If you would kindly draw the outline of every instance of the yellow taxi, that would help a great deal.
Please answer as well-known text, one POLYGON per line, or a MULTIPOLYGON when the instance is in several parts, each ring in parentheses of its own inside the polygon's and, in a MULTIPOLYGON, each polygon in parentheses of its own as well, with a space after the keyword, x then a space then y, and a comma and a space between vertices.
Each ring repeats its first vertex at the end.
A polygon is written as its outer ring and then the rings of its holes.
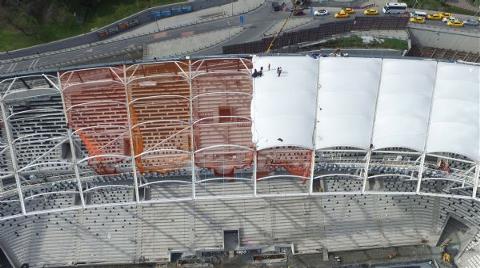
POLYGON ((356 11, 352 9, 354 8, 348 7, 342 9, 349 14, 354 14, 355 12, 356 11))
POLYGON ((379 13, 377 9, 373 8, 370 8, 363 11, 364 15, 378 15, 379 13))
POLYGON ((447 23, 448 26, 453 27, 462 27, 464 26, 464 22, 463 21, 455 20, 449 20, 447 23))
POLYGON ((424 24, 425 22, 425 18, 420 16, 415 16, 417 17, 411 17, 409 20, 410 22, 415 23, 424 24))
POLYGON ((335 18, 348 18, 350 16, 348 12, 343 9, 341 10, 335 14, 335 18))
POLYGON ((447 18, 453 15, 449 12, 441 12, 438 14, 442 15, 443 18, 447 18))
POLYGON ((427 19, 432 20, 442 20, 443 16, 441 13, 436 13, 432 14, 428 14, 427 16, 427 19))

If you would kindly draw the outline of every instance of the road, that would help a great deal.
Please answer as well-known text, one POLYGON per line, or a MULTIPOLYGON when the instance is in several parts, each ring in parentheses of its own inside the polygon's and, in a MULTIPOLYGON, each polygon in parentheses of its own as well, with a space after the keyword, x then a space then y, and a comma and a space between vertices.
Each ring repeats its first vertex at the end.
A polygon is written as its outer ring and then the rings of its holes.
MULTIPOLYGON (((28 72, 45 69, 54 69, 66 66, 80 65, 86 62, 98 62, 110 57, 122 58, 126 60, 130 60, 129 55, 141 52, 146 44, 168 40, 182 37, 186 35, 199 34, 223 29, 227 26, 231 27, 240 25, 240 16, 224 18, 212 21, 146 35, 134 37, 127 39, 115 41, 108 43, 96 43, 85 46, 72 48, 70 51, 65 51, 49 55, 35 55, 28 59, 17 58, 9 61, 0 61, 0 75, 7 75, 11 73, 28 72)), ((253 11, 244 14, 244 26, 246 29, 240 34, 225 42, 213 46, 207 49, 192 54, 197 55, 222 54, 221 47, 225 45, 253 41, 263 38, 265 33, 275 25, 285 20, 289 13, 287 12, 272 12, 269 1, 259 8, 253 11)), ((455 28, 447 27, 444 23, 437 21, 429 21, 422 27, 433 27, 439 30, 478 32, 480 35, 480 27, 465 26, 464 28, 455 28)), ((332 16, 338 8, 328 8, 331 13, 329 16, 321 17, 315 17, 309 22, 294 29, 314 27, 320 24, 337 20, 332 16)), ((356 16, 363 16, 362 11, 358 10, 356 16)))
MULTIPOLYGON (((108 28, 110 25, 101 28, 94 32, 85 33, 81 35, 52 42, 18 50, 5 52, 0 52, 0 60, 13 59, 11 58, 21 57, 63 49, 87 44, 100 41, 102 41, 97 34, 97 31, 108 28)), ((196 0, 189 3, 192 7, 193 10, 198 10, 208 8, 213 6, 225 4, 235 0, 196 0)), ((140 24, 152 21, 149 10, 145 10, 111 24, 112 25, 128 20, 128 18, 134 17, 139 20, 140 24)), ((164 7, 155 7, 150 10, 162 10, 164 7)), ((180 6, 185 5, 185 3, 169 5, 171 6, 180 6)))

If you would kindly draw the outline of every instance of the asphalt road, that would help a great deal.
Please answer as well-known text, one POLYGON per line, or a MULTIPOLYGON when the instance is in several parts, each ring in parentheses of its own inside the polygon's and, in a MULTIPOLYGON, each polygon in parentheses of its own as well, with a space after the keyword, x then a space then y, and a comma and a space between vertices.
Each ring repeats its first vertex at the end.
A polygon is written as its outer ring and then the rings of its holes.
MULTIPOLYGON (((44 69, 54 69, 63 66, 79 65, 86 62, 102 61, 100 59, 121 55, 125 60, 129 60, 129 54, 140 53, 144 46, 149 43, 163 41, 184 36, 185 33, 192 34, 198 34, 222 29, 228 26, 235 26, 240 25, 240 15, 228 18, 224 18, 209 22, 179 28, 157 33, 145 35, 103 44, 96 43, 92 44, 87 47, 79 47, 69 51, 65 51, 49 55, 34 56, 28 59, 13 59, 8 62, 0 61, 0 75, 7 75, 10 73, 14 73, 34 71, 44 69)), ((245 31, 226 42, 198 52, 193 55, 198 55, 221 54, 221 47, 225 45, 230 44, 253 41, 263 38, 263 34, 274 25, 282 21, 288 16, 288 12, 272 12, 269 1, 263 6, 244 15, 244 23, 245 31)), ((433 27, 439 30, 476 32, 480 33, 480 27, 466 26, 462 28, 452 28, 439 21, 427 21, 425 27, 433 27)), ((336 20, 332 14, 339 8, 329 8, 331 12, 330 16, 320 17, 316 17, 309 23, 295 29, 314 27, 322 23, 330 22, 336 20)), ((361 11, 357 11, 357 16, 363 16, 361 11)))
MULTIPOLYGON (((98 35, 97 32, 110 26, 110 25, 98 29, 97 31, 87 33, 69 38, 51 42, 13 51, 4 52, 0 52, 0 60, 12 59, 18 57, 23 57, 40 53, 59 50, 91 43, 101 41, 101 39, 98 35)), ((197 0, 187 4, 193 7, 191 8, 195 11, 232 2, 235 0, 197 0)), ((112 24, 117 24, 127 20, 132 17, 134 17, 142 24, 151 22, 152 18, 150 15, 150 10, 145 10, 126 18, 118 21, 112 24)), ((152 8, 152 10, 164 10, 162 6, 157 8, 152 8)), ((171 6, 183 6, 185 3, 169 5, 171 6)))
MULTIPOLYGON (((136 49, 141 49, 146 44, 153 42, 158 42, 176 38, 182 37, 184 33, 189 33, 198 34, 223 29, 229 24, 232 26, 240 25, 240 16, 227 18, 166 31, 159 33, 145 35, 103 44, 92 44, 91 46, 49 55, 34 56, 33 58, 16 60, 13 62, 4 62, 0 61, 0 74, 31 71, 49 68, 55 68, 54 64, 73 65, 78 61, 93 60, 95 56, 96 58, 107 57, 115 53, 119 54, 123 53, 125 54, 136 49)), ((262 37, 264 32, 274 23, 284 20, 289 14, 285 12, 271 12, 270 6, 266 5, 244 15, 247 29, 242 35, 242 39, 237 41, 248 41, 257 39, 262 37)))

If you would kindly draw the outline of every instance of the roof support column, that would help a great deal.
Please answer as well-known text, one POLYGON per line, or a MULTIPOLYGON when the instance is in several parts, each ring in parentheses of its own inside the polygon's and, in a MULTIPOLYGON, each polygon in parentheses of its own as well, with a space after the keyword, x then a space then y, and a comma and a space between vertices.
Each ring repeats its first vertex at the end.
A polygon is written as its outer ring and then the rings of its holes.
POLYGON ((372 126, 370 134, 370 144, 365 159, 366 162, 364 168, 364 174, 361 193, 364 194, 366 190, 366 186, 368 177, 370 161, 372 152, 374 148, 373 141, 373 139, 378 110, 378 105, 380 93, 382 77, 383 73, 383 65, 384 63, 382 58, 381 64, 380 75, 379 74, 380 80, 378 86, 377 93, 375 99, 375 110, 373 118, 372 126))
POLYGON ((431 98, 429 114, 428 123, 426 130, 427 131, 426 135, 426 139, 424 145, 423 152, 421 156, 420 162, 419 173, 417 177, 418 179, 416 189, 416 194, 420 194, 421 187, 421 183, 423 176, 425 161, 427 149, 428 139, 429 137, 431 124, 434 99, 438 74, 438 61, 436 64, 435 75, 435 79, 433 83, 433 88, 431 98))
POLYGON ((312 194, 313 192, 313 182, 314 178, 315 164, 316 151, 314 147, 314 150, 312 152, 311 164, 310 175, 309 190, 309 194, 312 194))
POLYGON ((421 182, 423 177, 424 167, 426 155, 426 153, 423 153, 421 156, 420 160, 420 164, 418 172, 417 179, 416 193, 419 194, 421 189, 421 182))
POLYGON ((369 168, 370 161, 372 152, 372 148, 371 148, 367 151, 364 169, 364 173, 362 187, 361 193, 364 194, 366 190, 366 186, 368 178, 369 168))
POLYGON ((479 182, 480 168, 480 164, 478 161, 476 164, 474 179, 472 194, 472 198, 476 198, 478 187, 479 182))
POLYGON ((318 117, 319 105, 319 97, 318 99, 319 92, 322 86, 320 83, 320 78, 319 80, 320 72, 320 62, 318 63, 317 84, 317 91, 316 98, 314 127, 313 134, 313 148, 311 162, 310 176, 309 189, 310 196, 313 192, 313 184, 315 167, 316 149, 317 126, 318 117))
POLYGON ((194 131, 193 108, 193 101, 192 68, 192 64, 191 60, 189 56, 187 56, 188 62, 188 68, 189 68, 188 72, 189 94, 190 92, 189 101, 189 115, 190 123, 189 121, 190 128, 190 132, 191 154, 191 177, 192 183, 191 181, 192 193, 192 198, 196 200, 196 183, 195 160, 195 154, 194 135, 194 131))
POLYGON ((78 161, 76 155, 77 154, 72 135, 73 135, 71 129, 67 127, 67 133, 69 140, 70 149, 72 156, 72 160, 77 183, 77 186, 79 190, 79 193, 82 207, 85 208, 86 205, 85 200, 83 193, 83 188, 81 182, 79 169, 78 165, 78 161))
POLYGON ((255 149, 253 159, 253 176, 252 174, 253 182, 253 189, 254 187, 253 194, 255 198, 257 195, 257 152, 255 149))
MULTIPOLYGON (((78 164, 76 148, 75 149, 73 138, 73 134, 69 126, 69 120, 65 102, 65 100, 63 92, 59 73, 57 73, 58 85, 58 90, 60 91, 60 95, 62 100, 62 105, 64 113, 67 129, 68 140, 69 140, 70 151, 72 155, 72 162, 77 183, 77 187, 79 192, 82 208, 85 208, 86 205, 85 200, 83 193, 83 187, 81 181, 79 169, 78 164)), ((50 84, 55 85, 48 77, 44 77, 49 81, 50 84)))
MULTIPOLYGON (((20 202, 22 213, 25 216, 26 212, 23 194, 21 186, 20 177, 18 173, 18 165, 16 156, 16 152, 12 140, 12 135, 11 128, 8 121, 7 117, 8 111, 5 106, 5 102, 3 98, 0 101, 1 111, 5 129, 7 141, 11 158, 12 166, 16 184, 17 192, 20 202)), ((10 86, 10 88, 13 84, 13 81, 10 86)))
POLYGON ((126 67, 127 66, 123 65, 123 81, 125 92, 125 96, 127 116, 128 129, 130 138, 129 140, 130 144, 131 163, 132 167, 134 183, 134 192, 135 202, 137 203, 140 201, 139 194, 138 177, 136 163, 136 158, 134 144, 134 135, 132 127, 131 116, 129 95, 128 88, 128 83, 126 75, 126 67))

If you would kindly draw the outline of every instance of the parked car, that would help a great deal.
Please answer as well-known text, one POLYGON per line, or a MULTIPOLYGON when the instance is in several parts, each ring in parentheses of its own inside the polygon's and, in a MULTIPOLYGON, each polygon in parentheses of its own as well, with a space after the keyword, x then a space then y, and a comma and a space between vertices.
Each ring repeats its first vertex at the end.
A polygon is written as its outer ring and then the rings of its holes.
POLYGON ((414 11, 410 13, 410 16, 413 17, 424 17, 426 18, 428 16, 426 12, 420 11, 414 11))
POLYGON ((464 22, 463 21, 455 20, 451 20, 447 22, 447 25, 451 27, 462 27, 464 26, 464 22))
POLYGON ((450 17, 444 17, 442 20, 442 22, 447 23, 450 21, 458 21, 458 19, 452 16, 448 16, 450 17))
POLYGON ((349 13, 348 13, 343 9, 341 10, 335 14, 335 18, 347 18, 349 17, 349 13))
POLYGON ((369 9, 364 10, 364 15, 370 15, 368 16, 374 15, 378 15, 379 13, 377 9, 373 8, 369 8, 369 9))
POLYGON ((427 19, 432 20, 441 20, 443 19, 443 15, 440 13, 435 13, 433 14, 429 14, 427 15, 427 19))
POLYGON ((442 17, 446 18, 452 16, 452 14, 448 12, 441 12, 439 13, 443 16, 442 17))
POLYGON ((410 22, 415 23, 424 24, 425 22, 425 18, 423 17, 417 16, 419 17, 411 17, 409 20, 410 22))
POLYGON ((354 9, 350 7, 347 7, 343 9, 346 13, 350 14, 354 14, 355 12, 355 10, 354 9))
POLYGON ((325 16, 329 15, 329 11, 325 9, 322 9, 314 11, 314 16, 325 16))
POLYGON ((278 2, 272 2, 272 7, 273 11, 278 12, 279 10, 280 12, 282 8, 281 6, 278 2))
POLYGON ((479 26, 480 23, 479 20, 472 19, 468 19, 463 21, 464 23, 464 25, 473 26, 479 26))

